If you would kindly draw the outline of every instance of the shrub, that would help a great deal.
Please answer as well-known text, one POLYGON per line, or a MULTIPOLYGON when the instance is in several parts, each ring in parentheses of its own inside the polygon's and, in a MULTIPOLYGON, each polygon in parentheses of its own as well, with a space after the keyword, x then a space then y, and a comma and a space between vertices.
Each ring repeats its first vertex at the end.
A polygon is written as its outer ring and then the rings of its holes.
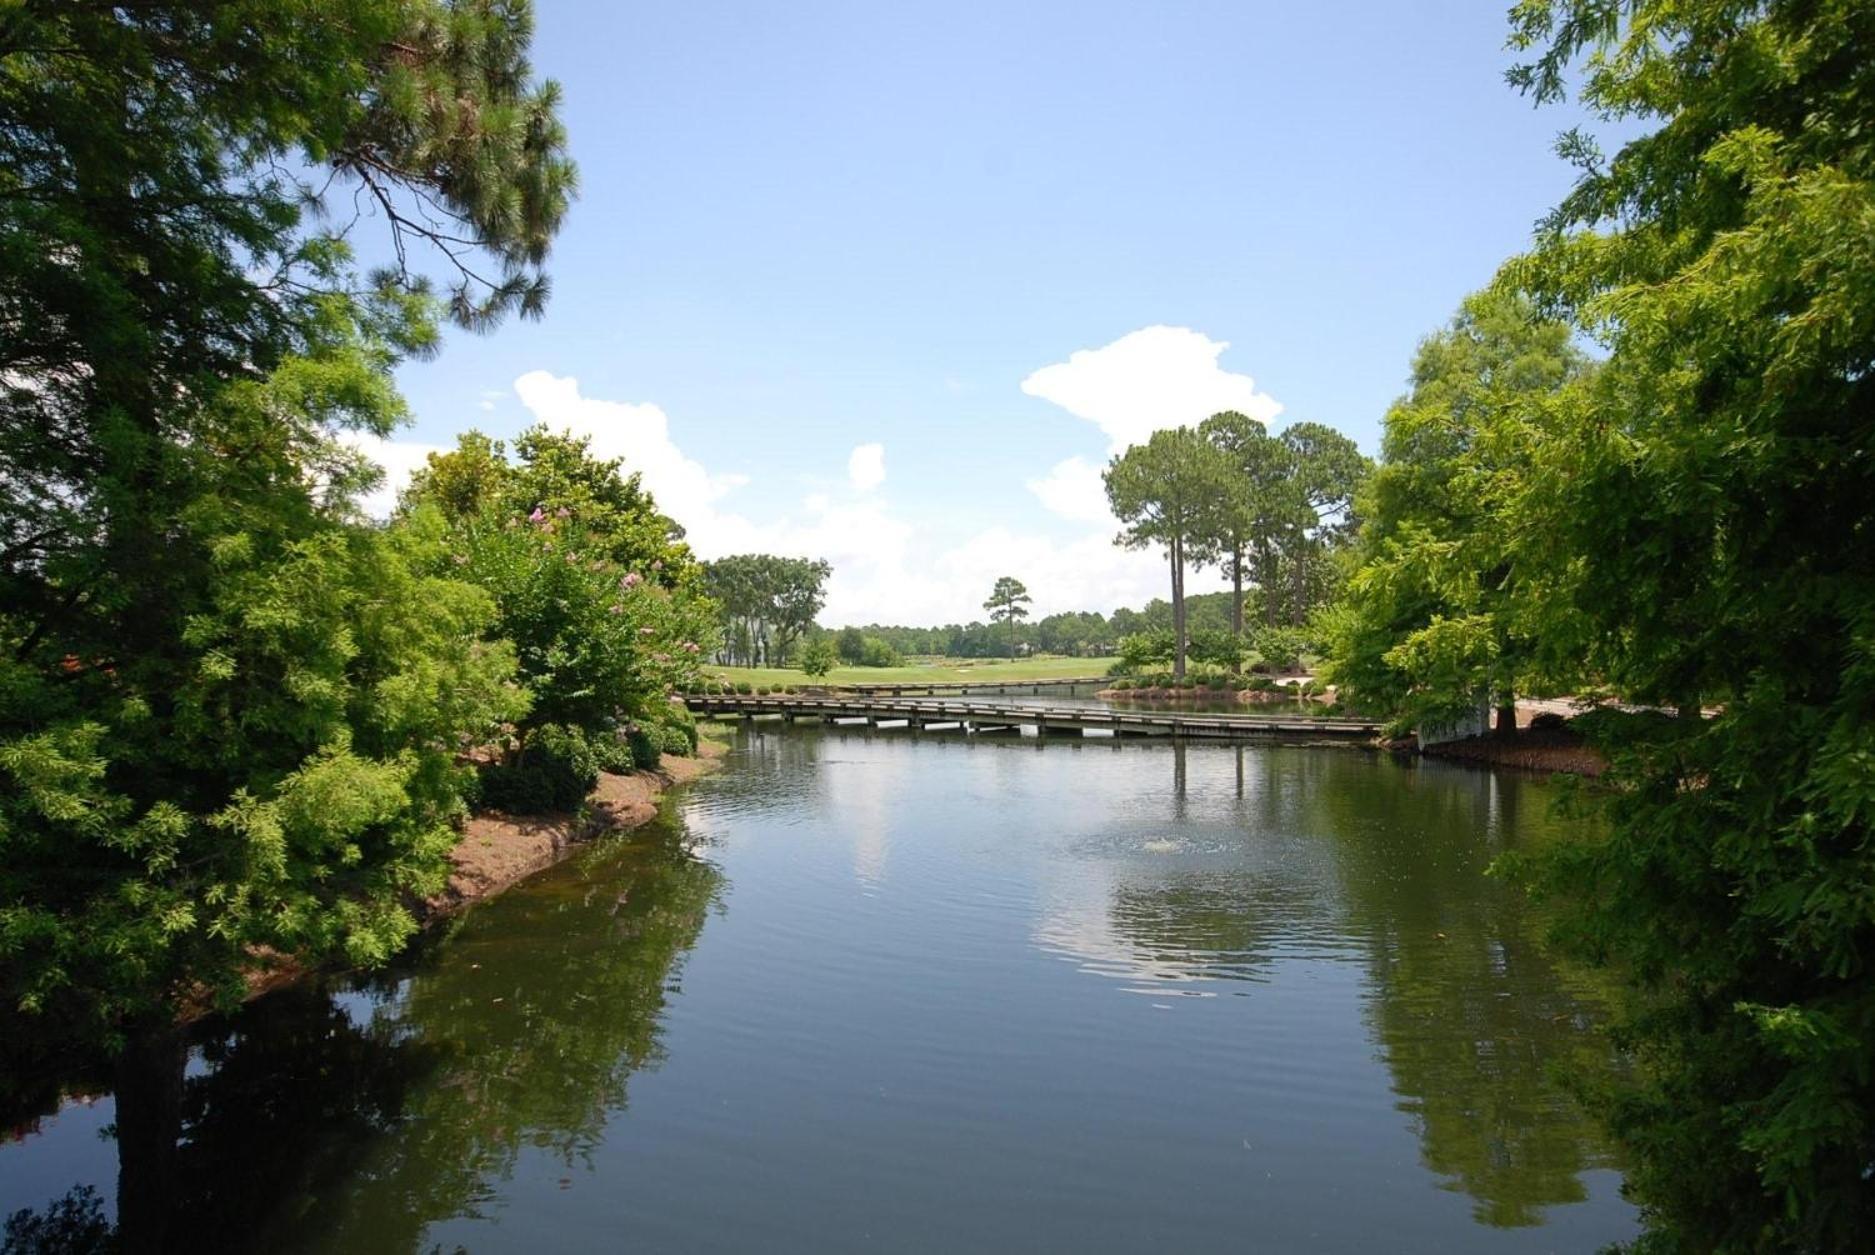
POLYGON ((1226 686, 1226 677, 1219 675, 1212 675, 1204 678, 1203 683, 1208 690, 1215 691, 1223 690, 1226 686))
POLYGON ((627 741, 633 766, 638 770, 655 770, 659 764, 660 752, 660 742, 653 729, 638 724, 627 733, 627 741))
POLYGON ((868 667, 885 668, 901 666, 903 662, 902 656, 885 641, 876 637, 864 637, 859 664, 868 667))
POLYGON ((1286 671, 1293 670, 1298 666, 1303 652, 1308 644, 1307 635, 1301 628, 1273 625, 1260 628, 1254 636, 1254 646, 1261 659, 1275 669, 1286 671))
POLYGON ((576 809, 597 784, 602 758, 579 729, 551 723, 535 728, 518 762, 487 765, 480 771, 480 799, 485 806, 515 814, 576 809))
POLYGON ((656 729, 658 745, 663 753, 684 757, 692 756, 696 750, 691 735, 687 735, 685 729, 673 726, 666 726, 656 729))
POLYGON ((1118 679, 1110 687, 1115 691, 1125 691, 1130 690, 1133 686, 1133 682, 1128 679, 1118 679))
POLYGON ((829 673, 840 660, 840 656, 832 640, 823 636, 807 642, 803 647, 797 663, 803 672, 810 677, 820 677, 829 673))
POLYGON ((1558 731, 1568 727, 1568 719, 1559 712, 1545 711, 1533 716, 1528 726, 1533 731, 1558 731))
POLYGON ((745 681, 741 681, 734 684, 735 692, 739 695, 751 695, 754 690, 750 682, 745 681))

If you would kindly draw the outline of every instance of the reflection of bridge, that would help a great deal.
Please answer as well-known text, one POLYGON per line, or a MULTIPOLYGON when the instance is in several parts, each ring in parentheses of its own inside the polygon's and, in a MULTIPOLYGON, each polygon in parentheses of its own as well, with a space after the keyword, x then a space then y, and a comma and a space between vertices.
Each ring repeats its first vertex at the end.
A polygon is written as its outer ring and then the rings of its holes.
POLYGON ((1380 731, 1376 723, 1358 720, 1301 717, 1283 718, 1189 714, 1184 712, 1119 710, 1099 707, 1058 707, 976 699, 921 698, 798 694, 792 695, 736 696, 691 695, 685 699, 690 710, 700 714, 842 723, 862 722, 872 726, 900 725, 924 729, 950 728, 966 732, 1012 732, 1031 726, 1041 735, 1084 735, 1091 730, 1121 736, 1170 736, 1211 739, 1314 738, 1343 740, 1372 738, 1380 731))

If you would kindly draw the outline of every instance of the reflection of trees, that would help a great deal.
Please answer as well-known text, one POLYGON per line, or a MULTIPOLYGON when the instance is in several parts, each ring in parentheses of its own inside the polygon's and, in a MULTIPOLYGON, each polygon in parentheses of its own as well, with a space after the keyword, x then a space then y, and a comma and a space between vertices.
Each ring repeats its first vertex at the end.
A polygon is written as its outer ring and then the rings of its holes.
POLYGON ((616 842, 590 850, 575 868, 467 915, 439 962, 413 979, 404 995, 381 1012, 381 1032, 447 1046, 450 1053, 434 1079, 411 1098, 399 1129, 377 1143, 339 1195, 323 1201, 333 1249, 414 1249, 428 1223, 475 1213, 526 1148, 549 1151, 570 1166, 596 1147, 608 1116, 624 1106, 629 1075, 660 1060, 659 1021, 678 961, 695 942, 720 885, 719 872, 671 844, 616 842))
POLYGON ((1252 979, 1271 962, 1272 920, 1287 916, 1287 893, 1258 876, 1240 870, 1182 875, 1156 881, 1121 883, 1111 894, 1109 917, 1115 933, 1132 943, 1141 972, 1167 979, 1252 979))
POLYGON ((1369 946, 1374 994, 1370 1015, 1405 1110, 1416 1116, 1426 1165, 1473 1198, 1479 1221, 1501 1227, 1538 1223, 1542 1207, 1583 1199, 1582 1171, 1608 1162, 1593 1125, 1575 1107, 1554 1078, 1558 1068, 1607 1068, 1608 1048, 1592 1031, 1593 996, 1556 967, 1536 942, 1542 927, 1517 889, 1486 875, 1491 861, 1503 851, 1541 841, 1552 822, 1546 799, 1527 796, 1528 782, 1507 775, 1430 765, 1408 770, 1383 762, 1354 778, 1312 792, 1320 825, 1335 839, 1350 921, 1369 946))
POLYGON ((542 1148, 572 1163, 597 1143, 607 1116, 624 1105, 628 1076, 660 1059, 659 1020, 680 957, 696 941, 721 876, 665 835, 603 844, 526 889, 472 909, 414 967, 385 979, 390 992, 376 1009, 308 987, 281 991, 246 1009, 201 1047, 205 1068, 184 1080, 179 1067, 119 1069, 120 1230, 104 1224, 95 1194, 82 1189, 7 1222, 5 1255, 151 1249, 270 1250, 305 1248, 416 1250, 429 1223, 474 1212, 527 1148, 542 1148), (181 1114, 167 1139, 125 1135, 148 1112, 181 1114), (172 1191, 163 1212, 122 1205, 126 1190, 152 1193, 154 1182, 172 1191))

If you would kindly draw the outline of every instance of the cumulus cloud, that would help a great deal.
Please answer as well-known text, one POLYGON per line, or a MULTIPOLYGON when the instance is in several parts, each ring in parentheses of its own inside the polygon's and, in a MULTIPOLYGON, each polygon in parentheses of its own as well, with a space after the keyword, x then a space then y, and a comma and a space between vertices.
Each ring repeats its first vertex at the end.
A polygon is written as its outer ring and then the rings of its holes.
POLYGON ((884 460, 884 445, 879 443, 867 443, 855 447, 848 459, 848 473, 850 482, 857 491, 868 492, 876 488, 884 482, 886 475, 884 460))
MULTIPOLYGON (((827 559, 833 568, 822 622, 830 626, 872 622, 937 624, 982 618, 980 606, 997 577, 1011 573, 1024 580, 1034 597, 1033 614, 1140 605, 1166 589, 1164 559, 1155 552, 1127 552, 1112 545, 1117 526, 1107 509, 1098 465, 1077 456, 1058 463, 1027 486, 1047 508, 1086 527, 1071 540, 996 524, 949 545, 933 540, 884 493, 884 445, 874 442, 854 447, 847 460, 847 491, 819 490, 779 517, 754 519, 734 508, 731 496, 747 477, 713 472, 678 446, 670 417, 655 404, 616 401, 584 395, 576 378, 536 370, 516 379, 513 391, 534 421, 589 437, 598 456, 623 458, 628 470, 639 472, 662 509, 683 525, 693 550, 705 560, 748 551, 827 559)), ((374 514, 387 515, 399 491, 436 445, 355 437, 354 442, 387 469, 387 485, 366 504, 374 514)), ((1193 572, 1194 592, 1206 582, 1193 572)))
POLYGON ((429 454, 444 451, 442 447, 421 442, 389 440, 364 432, 340 432, 339 439, 362 452, 384 471, 383 481, 377 489, 361 498, 359 504, 366 514, 378 518, 387 518, 395 508, 398 497, 416 470, 422 469, 429 454))
POLYGON ((1078 455, 1057 463, 1045 476, 1027 481, 1026 486, 1051 512, 1073 521, 1097 524, 1117 530, 1117 523, 1110 511, 1102 478, 1102 467, 1088 462, 1078 455))
POLYGON ((1022 381, 1023 392, 1051 402, 1101 428, 1115 453, 1146 440, 1154 431, 1193 424, 1219 411, 1236 410, 1266 423, 1281 413, 1282 405, 1266 393, 1258 391, 1251 376, 1224 370, 1217 361, 1229 342, 1216 341, 1193 329, 1156 325, 1134 331, 1102 347, 1075 351, 1067 360, 1041 368, 1022 381))
POLYGON ((576 378, 538 370, 523 375, 515 381, 514 392, 535 420, 552 428, 590 437, 594 453, 603 458, 623 458, 629 470, 640 472, 646 485, 666 513, 681 521, 712 513, 714 502, 748 481, 744 475, 710 473, 702 464, 684 454, 671 438, 669 417, 655 404, 635 404, 583 396, 576 378))

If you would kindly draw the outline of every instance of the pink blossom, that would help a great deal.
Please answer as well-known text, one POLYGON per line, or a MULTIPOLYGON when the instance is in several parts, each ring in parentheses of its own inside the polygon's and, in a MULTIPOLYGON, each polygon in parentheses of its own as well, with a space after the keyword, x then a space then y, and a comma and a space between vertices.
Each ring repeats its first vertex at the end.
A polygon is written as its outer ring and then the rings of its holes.
POLYGON ((642 636, 649 636, 655 634, 655 629, 651 627, 647 626, 639 628, 639 634, 642 636))
POLYGON ((562 519, 571 517, 571 510, 563 506, 556 510, 555 516, 562 519))
POLYGON ((538 524, 544 521, 545 515, 542 509, 537 506, 528 517, 528 521, 532 523, 538 524))
POLYGON ((699 652, 699 646, 694 642, 687 642, 681 644, 684 651, 691 654, 695 654, 699 652))
POLYGON ((625 589, 629 589, 643 582, 642 576, 635 572, 631 572, 626 574, 620 581, 620 586, 625 589))
POLYGON ((651 568, 654 570, 662 570, 663 564, 661 560, 654 560, 651 564, 651 568))
POLYGON ((621 614, 623 611, 623 607, 618 604, 614 604, 609 607, 609 613, 615 615, 621 614))

